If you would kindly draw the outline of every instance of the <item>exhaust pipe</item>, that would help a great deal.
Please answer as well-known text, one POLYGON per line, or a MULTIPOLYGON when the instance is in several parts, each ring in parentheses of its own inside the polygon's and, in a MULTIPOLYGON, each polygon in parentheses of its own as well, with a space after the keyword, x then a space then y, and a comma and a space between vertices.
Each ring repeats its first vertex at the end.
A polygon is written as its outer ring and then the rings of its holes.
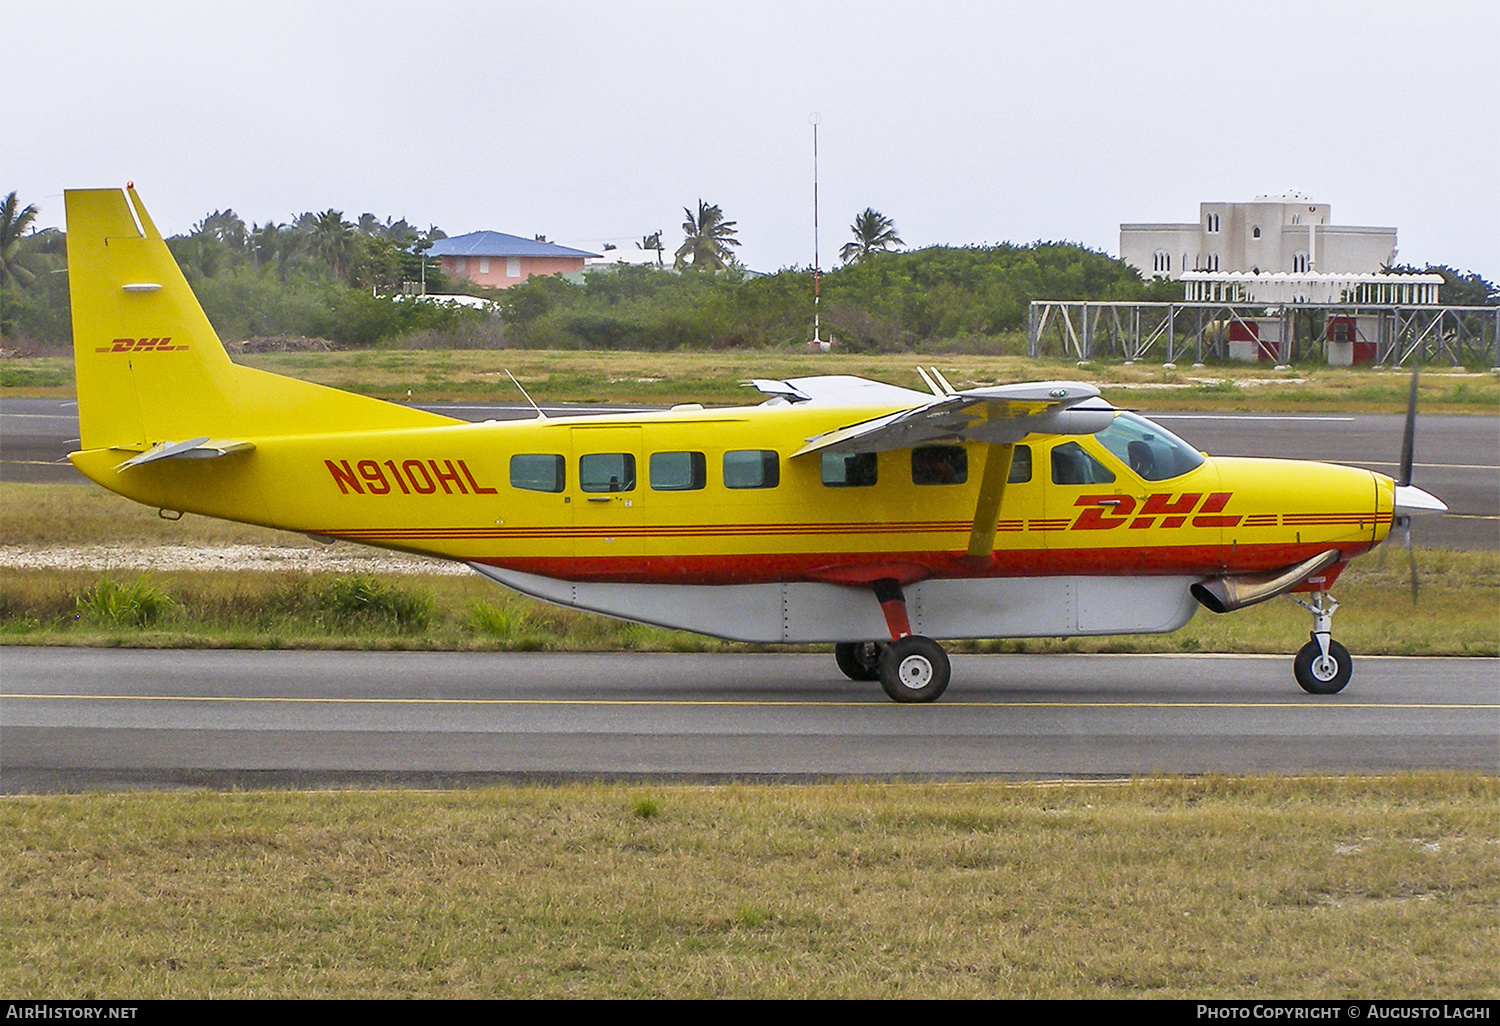
POLYGON ((1340 557, 1340 550, 1331 549, 1287 569, 1255 573, 1219 576, 1190 586, 1191 593, 1203 606, 1216 613, 1226 613, 1268 600, 1289 591, 1310 576, 1336 563, 1340 557))

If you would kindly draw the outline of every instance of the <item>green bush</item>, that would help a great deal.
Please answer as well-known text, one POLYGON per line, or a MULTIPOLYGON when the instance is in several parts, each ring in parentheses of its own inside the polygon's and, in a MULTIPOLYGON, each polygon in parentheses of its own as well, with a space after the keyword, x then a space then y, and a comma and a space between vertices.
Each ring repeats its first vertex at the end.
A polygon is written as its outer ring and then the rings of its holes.
POLYGON ((172 599, 158 587, 147 583, 144 576, 129 584, 123 583, 106 576, 78 596, 75 603, 79 618, 97 626, 145 628, 154 624, 171 612, 175 605, 172 599))
POLYGON ((282 592, 275 604, 286 614, 307 616, 325 628, 342 629, 392 629, 406 634, 426 630, 433 619, 434 605, 431 596, 363 575, 349 575, 300 581, 282 592))

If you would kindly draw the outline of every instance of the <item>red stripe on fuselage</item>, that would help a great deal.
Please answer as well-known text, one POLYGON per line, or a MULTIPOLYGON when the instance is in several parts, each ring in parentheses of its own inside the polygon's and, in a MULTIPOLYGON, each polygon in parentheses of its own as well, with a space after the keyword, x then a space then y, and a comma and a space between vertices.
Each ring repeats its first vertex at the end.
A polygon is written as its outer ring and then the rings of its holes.
MULTIPOLYGON (((996 551, 994 562, 977 574, 962 552, 765 553, 716 555, 589 557, 479 557, 471 562, 566 580, 625 583, 717 585, 765 583, 826 579, 831 567, 874 564, 887 561, 928 567, 933 578, 1065 576, 1201 576, 1285 568, 1328 550, 1331 544, 1282 544, 1223 546, 1216 545, 1110 549, 1094 548, 1012 551, 996 551)), ((1345 560, 1369 550, 1369 543, 1339 544, 1345 560)))

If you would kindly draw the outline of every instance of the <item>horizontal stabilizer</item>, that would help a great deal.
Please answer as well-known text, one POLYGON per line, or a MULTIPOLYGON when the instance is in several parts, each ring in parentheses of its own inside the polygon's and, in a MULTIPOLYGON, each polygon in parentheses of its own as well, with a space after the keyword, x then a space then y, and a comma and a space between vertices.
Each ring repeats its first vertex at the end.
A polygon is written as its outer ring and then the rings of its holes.
POLYGON ((927 398, 920 406, 830 431, 811 439, 793 457, 820 451, 843 453, 888 451, 944 442, 974 441, 1009 445, 1032 433, 1067 434, 1092 434, 1110 425, 1117 410, 1101 398, 1095 386, 1077 382, 1056 381, 996 386, 965 390, 936 399, 927 398))
MULTIPOLYGON (((211 459, 250 451, 256 448, 252 442, 241 440, 212 439, 208 435, 179 442, 163 441, 119 464, 115 470, 122 471, 168 458, 211 459)), ((134 451, 125 447, 122 451, 134 451)))

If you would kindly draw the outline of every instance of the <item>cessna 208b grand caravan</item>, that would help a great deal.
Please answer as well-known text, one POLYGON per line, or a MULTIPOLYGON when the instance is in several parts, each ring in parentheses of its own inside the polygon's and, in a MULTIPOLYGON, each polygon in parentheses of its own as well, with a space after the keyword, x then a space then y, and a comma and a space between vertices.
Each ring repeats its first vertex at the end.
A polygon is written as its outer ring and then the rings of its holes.
POLYGON ((878 680, 896 702, 932 702, 949 684, 949 661, 937 639, 1171 632, 1187 623, 1199 604, 1223 613, 1288 592, 1311 592, 1312 638, 1295 659, 1295 677, 1310 692, 1337 693, 1351 678, 1350 654, 1331 637, 1331 585, 1347 561, 1384 541, 1395 518, 1446 507, 1424 491, 1365 470, 1310 462, 1206 457, 1147 419, 1113 408, 1090 385, 1059 381, 957 390, 936 372, 923 372, 930 394, 844 375, 753 382, 769 399, 746 408, 678 407, 668 411, 476 424, 233 365, 133 188, 67 192, 67 234, 81 439, 73 464, 100 485, 144 504, 457 560, 508 587, 545 601, 746 642, 834 642, 838 667, 853 680, 878 680))

